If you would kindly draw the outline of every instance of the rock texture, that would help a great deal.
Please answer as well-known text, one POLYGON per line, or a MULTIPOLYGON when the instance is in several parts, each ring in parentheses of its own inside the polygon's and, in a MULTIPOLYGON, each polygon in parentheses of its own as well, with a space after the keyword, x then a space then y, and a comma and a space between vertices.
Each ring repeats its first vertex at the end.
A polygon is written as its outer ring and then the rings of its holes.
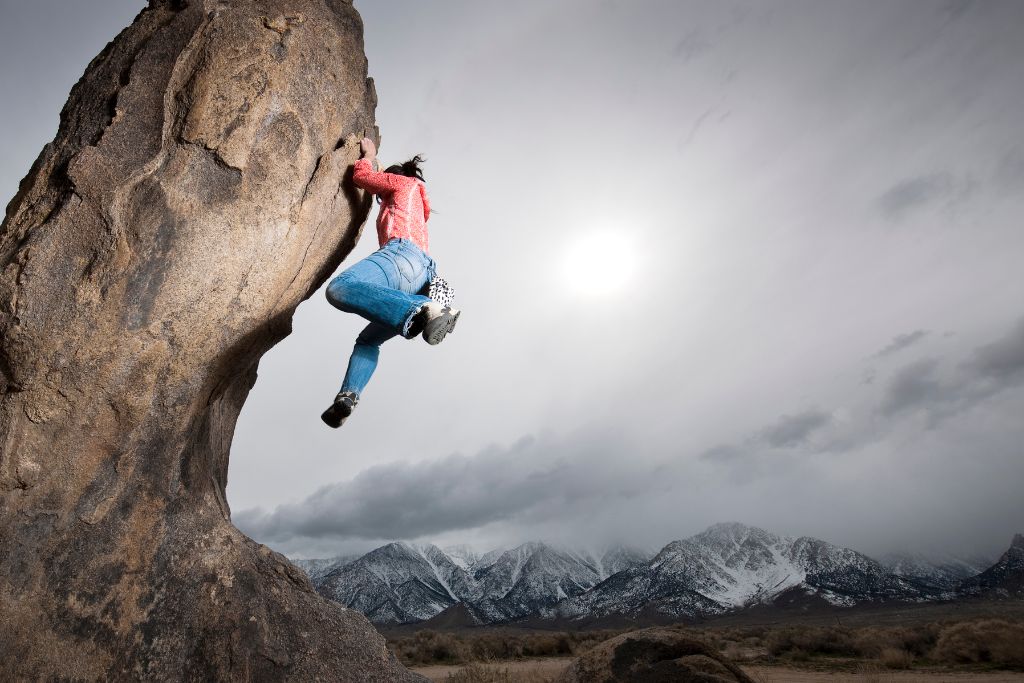
POLYGON ((601 643, 578 658, 557 681, 561 683, 752 683, 754 682, 734 664, 726 659, 711 646, 682 632, 666 628, 651 628, 625 634, 601 643))
POLYGON ((289 333, 292 312, 336 267, 354 243, 371 202, 346 179, 364 133, 376 138, 373 87, 367 78, 360 17, 345 0, 156 0, 89 65, 62 112, 58 136, 43 151, 8 207, 0 238, 0 680, 277 680, 386 681, 421 680, 398 665, 366 618, 317 596, 305 575, 277 554, 247 538, 232 526, 224 494, 231 434, 263 353, 289 333))

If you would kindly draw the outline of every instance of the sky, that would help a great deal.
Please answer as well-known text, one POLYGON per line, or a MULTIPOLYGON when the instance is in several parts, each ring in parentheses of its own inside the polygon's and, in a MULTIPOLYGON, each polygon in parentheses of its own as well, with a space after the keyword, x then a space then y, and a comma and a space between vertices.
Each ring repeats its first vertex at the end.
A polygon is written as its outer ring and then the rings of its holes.
MULTIPOLYGON (((589 545, 623 542, 654 549, 721 521, 739 521, 789 535, 811 535, 878 556, 896 550, 998 555, 1024 527, 1024 47, 1024 3, 1008 0, 613 1, 355 0, 363 18, 385 165, 422 152, 432 205, 431 252, 463 312, 457 331, 438 347, 397 339, 383 346, 380 366, 352 418, 336 432, 318 420, 339 387, 351 346, 364 321, 331 308, 320 291, 297 309, 293 334, 264 356, 232 446, 227 494, 236 524, 255 538, 297 558, 350 554, 400 539, 493 548, 530 540, 589 545)), ((43 144, 54 136, 59 108, 87 63, 143 6, 139 1, 2 0, 0 193, 9 199, 43 144)), ((378 248, 371 225, 343 268, 378 248)))

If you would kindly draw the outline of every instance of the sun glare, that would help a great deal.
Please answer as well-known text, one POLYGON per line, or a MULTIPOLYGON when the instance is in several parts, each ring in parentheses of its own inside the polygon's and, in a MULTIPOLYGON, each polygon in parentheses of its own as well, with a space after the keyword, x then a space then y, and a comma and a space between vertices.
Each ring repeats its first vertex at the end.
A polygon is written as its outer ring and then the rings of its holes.
POLYGON ((607 296, 623 290, 633 277, 635 269, 636 251, 631 238, 614 232, 580 234, 568 246, 565 257, 563 272, 564 278, 569 290, 576 295, 591 296, 607 296))

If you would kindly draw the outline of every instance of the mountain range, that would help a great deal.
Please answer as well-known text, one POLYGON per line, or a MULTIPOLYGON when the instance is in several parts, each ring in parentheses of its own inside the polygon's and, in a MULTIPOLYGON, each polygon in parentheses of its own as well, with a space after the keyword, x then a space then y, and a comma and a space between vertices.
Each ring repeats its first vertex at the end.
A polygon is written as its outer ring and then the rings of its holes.
POLYGON ((1024 598, 1024 536, 1016 535, 1010 549, 994 564, 975 558, 946 557, 935 560, 912 555, 889 556, 880 562, 856 551, 810 537, 791 538, 739 523, 722 523, 686 539, 671 542, 658 552, 618 546, 586 551, 533 542, 480 554, 462 545, 442 549, 434 545, 392 542, 361 556, 295 561, 309 576, 317 591, 326 597, 365 614, 374 624, 393 625, 425 622, 466 625, 537 621, 566 621, 584 624, 616 619, 668 621, 700 619, 762 605, 817 604, 844 607, 868 603, 937 601, 976 596, 1024 598))

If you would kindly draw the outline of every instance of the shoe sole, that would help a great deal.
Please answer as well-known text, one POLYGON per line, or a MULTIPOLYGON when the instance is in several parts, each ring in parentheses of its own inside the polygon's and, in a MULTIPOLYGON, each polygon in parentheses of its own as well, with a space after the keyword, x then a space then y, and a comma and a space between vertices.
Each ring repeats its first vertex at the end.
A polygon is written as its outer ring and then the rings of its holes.
POLYGON ((336 429, 343 425, 344 419, 337 415, 331 408, 321 414, 321 420, 329 427, 336 429))
POLYGON ((445 313, 446 318, 432 330, 429 335, 424 333, 425 340, 432 345, 438 345, 445 337, 445 336, 453 331, 460 315, 462 311, 457 311, 454 315, 445 313))
POLYGON ((343 425, 347 418, 352 413, 352 409, 345 410, 346 406, 342 404, 334 404, 321 414, 322 421, 330 427, 336 429, 343 425))

